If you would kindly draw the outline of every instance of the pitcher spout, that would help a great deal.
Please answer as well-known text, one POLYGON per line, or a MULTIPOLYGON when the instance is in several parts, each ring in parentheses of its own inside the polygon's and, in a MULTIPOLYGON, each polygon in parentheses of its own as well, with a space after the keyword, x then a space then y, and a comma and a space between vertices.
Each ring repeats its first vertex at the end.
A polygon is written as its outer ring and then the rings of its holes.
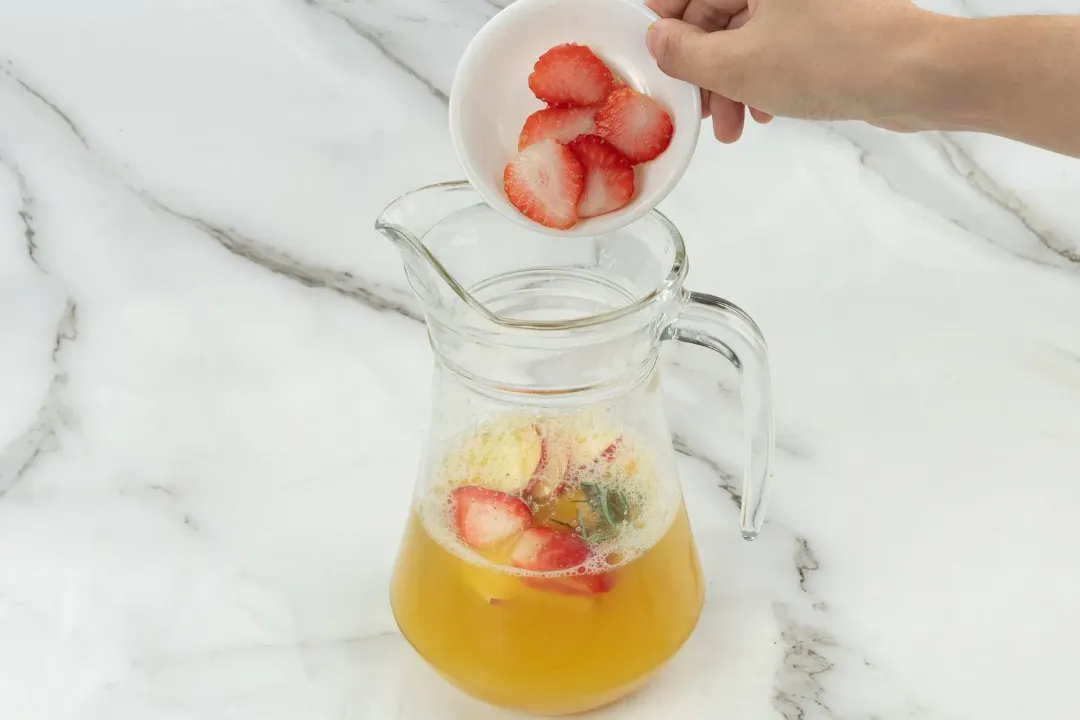
POLYGON ((476 302, 424 243, 425 236, 437 225, 455 214, 476 204, 476 196, 470 185, 465 180, 432 185, 409 192, 390 203, 377 218, 375 228, 391 241, 401 254, 407 277, 414 291, 429 308, 444 307, 460 300, 471 306, 476 302))
POLYGON ((401 242, 418 249, 422 247, 421 239, 437 224, 459 211, 477 203, 476 195, 469 184, 463 180, 426 186, 406 193, 389 204, 380 214, 375 223, 376 228, 390 239, 402 250, 401 242))
POLYGON ((440 199, 450 191, 453 184, 424 187, 410 192, 396 199, 385 208, 376 219, 375 228, 391 241, 401 254, 410 282, 419 282, 426 287, 430 287, 428 280, 432 273, 431 260, 423 245, 422 239, 429 230, 448 214, 440 199))

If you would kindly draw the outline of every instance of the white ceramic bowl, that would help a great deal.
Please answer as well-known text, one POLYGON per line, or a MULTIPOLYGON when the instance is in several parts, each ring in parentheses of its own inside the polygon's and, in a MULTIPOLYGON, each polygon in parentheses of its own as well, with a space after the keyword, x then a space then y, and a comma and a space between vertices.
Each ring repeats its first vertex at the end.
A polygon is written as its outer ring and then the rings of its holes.
POLYGON ((695 149, 701 122, 700 91, 694 86, 661 73, 644 42, 648 28, 658 17, 635 0, 518 0, 487 22, 469 44, 457 68, 450 97, 449 112, 451 137, 467 178, 488 204, 513 221, 537 231, 555 235, 592 236, 609 233, 645 215, 669 193, 685 171, 695 149), (566 231, 545 227, 526 218, 507 200, 503 190, 503 171, 508 161, 516 154, 519 134, 527 116, 545 106, 529 89, 528 78, 538 57, 552 47, 566 42, 590 46, 631 88, 647 94, 662 104, 671 116, 675 131, 670 145, 656 160, 635 167, 635 194, 628 204, 616 212, 582 220, 566 231))

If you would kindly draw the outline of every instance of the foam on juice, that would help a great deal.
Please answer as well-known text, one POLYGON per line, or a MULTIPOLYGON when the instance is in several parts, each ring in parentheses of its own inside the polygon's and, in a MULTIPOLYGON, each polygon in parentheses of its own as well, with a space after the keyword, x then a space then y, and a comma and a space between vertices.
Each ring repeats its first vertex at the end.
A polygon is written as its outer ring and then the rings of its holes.
POLYGON ((609 572, 640 558, 666 534, 678 512, 682 501, 677 481, 660 475, 645 445, 631 430, 611 426, 610 419, 579 415, 542 417, 504 416, 488 422, 452 440, 426 491, 418 497, 417 514, 428 535, 446 550, 470 564, 516 576, 553 576, 609 572), (585 535, 589 514, 583 492, 615 494, 626 507, 626 520, 602 537, 590 539, 591 556, 580 566, 561 571, 543 573, 518 569, 507 565, 498 550, 483 555, 464 544, 453 531, 449 492, 458 486, 476 484, 527 497, 540 524, 574 526, 585 535), (546 499, 530 499, 524 487, 532 475, 548 475, 555 481, 566 485, 546 499))

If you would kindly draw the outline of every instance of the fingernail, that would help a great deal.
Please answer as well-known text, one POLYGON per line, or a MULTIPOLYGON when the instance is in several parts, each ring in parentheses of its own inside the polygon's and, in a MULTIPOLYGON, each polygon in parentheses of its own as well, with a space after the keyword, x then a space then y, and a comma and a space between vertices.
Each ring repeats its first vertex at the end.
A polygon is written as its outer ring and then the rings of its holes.
POLYGON ((654 30, 656 26, 656 22, 654 22, 647 28, 646 40, 646 44, 650 54, 653 54, 652 42, 653 40, 654 30))

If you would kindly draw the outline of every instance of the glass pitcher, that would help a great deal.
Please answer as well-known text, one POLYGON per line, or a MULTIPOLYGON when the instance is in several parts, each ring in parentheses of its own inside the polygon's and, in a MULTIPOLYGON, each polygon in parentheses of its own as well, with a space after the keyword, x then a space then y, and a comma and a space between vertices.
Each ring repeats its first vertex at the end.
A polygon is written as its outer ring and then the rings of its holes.
POLYGON ((411 511, 391 581, 391 609, 404 636, 430 665, 462 691, 494 705, 539 714, 572 714, 608 704, 633 691, 681 647, 695 626, 703 604, 704 582, 679 484, 656 368, 660 342, 673 338, 718 351, 740 371, 748 450, 740 523, 744 538, 754 540, 762 525, 773 444, 770 382, 764 338, 744 311, 719 298, 682 289, 688 266, 683 242, 675 227, 657 211, 616 232, 590 239, 542 236, 508 220, 486 205, 466 182, 429 186, 405 195, 386 208, 375 225, 401 250, 408 279, 421 304, 436 359, 431 422, 411 511))

